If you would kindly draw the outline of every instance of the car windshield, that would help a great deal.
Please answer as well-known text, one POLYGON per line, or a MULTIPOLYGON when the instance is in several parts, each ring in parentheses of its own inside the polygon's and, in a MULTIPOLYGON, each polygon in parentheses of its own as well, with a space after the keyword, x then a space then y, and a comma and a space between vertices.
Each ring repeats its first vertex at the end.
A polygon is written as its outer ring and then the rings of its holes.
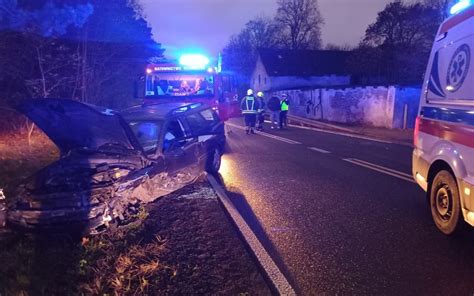
POLYGON ((129 121, 129 124, 136 137, 146 154, 151 154, 155 152, 157 148, 158 142, 158 137, 160 133, 162 126, 162 121, 129 121))
POLYGON ((146 92, 147 96, 169 97, 200 96, 209 96, 214 94, 214 82, 213 75, 207 74, 193 74, 171 73, 156 73, 147 76, 147 87, 146 92))

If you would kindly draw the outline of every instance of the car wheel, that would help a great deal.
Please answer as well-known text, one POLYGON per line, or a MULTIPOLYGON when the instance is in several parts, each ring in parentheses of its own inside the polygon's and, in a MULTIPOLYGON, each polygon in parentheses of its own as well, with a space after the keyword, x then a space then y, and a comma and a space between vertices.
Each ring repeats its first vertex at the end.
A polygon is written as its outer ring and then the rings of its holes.
POLYGON ((206 171, 210 173, 216 173, 219 171, 221 163, 221 154, 219 149, 217 148, 215 148, 211 153, 207 160, 206 171))
POLYGON ((458 189, 457 184, 453 176, 450 172, 443 170, 436 175, 431 186, 430 197, 430 206, 433 219, 437 228, 447 235, 451 235, 458 231, 463 221, 461 211, 459 190, 458 189))

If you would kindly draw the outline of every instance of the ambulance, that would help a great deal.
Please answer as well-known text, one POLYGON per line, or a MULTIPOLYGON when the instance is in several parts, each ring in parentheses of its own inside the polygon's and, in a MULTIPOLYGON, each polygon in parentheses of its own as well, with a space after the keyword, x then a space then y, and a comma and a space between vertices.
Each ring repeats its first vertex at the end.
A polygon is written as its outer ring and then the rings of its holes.
POLYGON ((473 59, 474 37, 474 0, 461 0, 452 7, 450 16, 439 28, 432 49, 425 77, 418 116, 417 116, 414 134, 414 144, 412 172, 415 180, 427 193, 433 220, 438 229, 446 235, 453 235, 466 225, 474 226, 474 63, 473 59))

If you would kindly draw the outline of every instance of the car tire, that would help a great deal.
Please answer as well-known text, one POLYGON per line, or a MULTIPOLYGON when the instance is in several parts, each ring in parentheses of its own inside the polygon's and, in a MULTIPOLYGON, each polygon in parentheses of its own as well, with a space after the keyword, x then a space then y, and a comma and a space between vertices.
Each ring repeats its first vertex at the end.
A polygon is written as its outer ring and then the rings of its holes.
POLYGON ((211 152, 207 159, 206 167, 206 171, 209 173, 218 173, 221 163, 221 154, 220 149, 216 148, 214 148, 211 152))
POLYGON ((443 169, 442 171, 438 172, 431 185, 430 196, 430 207, 433 220, 438 229, 446 235, 453 235, 459 231, 463 223, 463 219, 461 210, 459 190, 455 179, 451 173, 443 169))

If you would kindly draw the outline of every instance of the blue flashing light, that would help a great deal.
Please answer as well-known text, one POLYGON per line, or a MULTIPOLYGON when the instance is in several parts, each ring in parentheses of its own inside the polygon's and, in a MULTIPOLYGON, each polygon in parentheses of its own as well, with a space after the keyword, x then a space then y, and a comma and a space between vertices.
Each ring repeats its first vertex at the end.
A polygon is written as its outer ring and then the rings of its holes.
POLYGON ((459 0, 459 2, 453 5, 450 10, 450 14, 453 15, 457 14, 463 11, 473 4, 471 1, 472 0, 459 0))
POLYGON ((210 63, 209 59, 205 56, 200 54, 185 54, 180 57, 179 62, 182 66, 187 68, 189 69, 198 70, 202 70, 206 69, 206 66, 210 63))

